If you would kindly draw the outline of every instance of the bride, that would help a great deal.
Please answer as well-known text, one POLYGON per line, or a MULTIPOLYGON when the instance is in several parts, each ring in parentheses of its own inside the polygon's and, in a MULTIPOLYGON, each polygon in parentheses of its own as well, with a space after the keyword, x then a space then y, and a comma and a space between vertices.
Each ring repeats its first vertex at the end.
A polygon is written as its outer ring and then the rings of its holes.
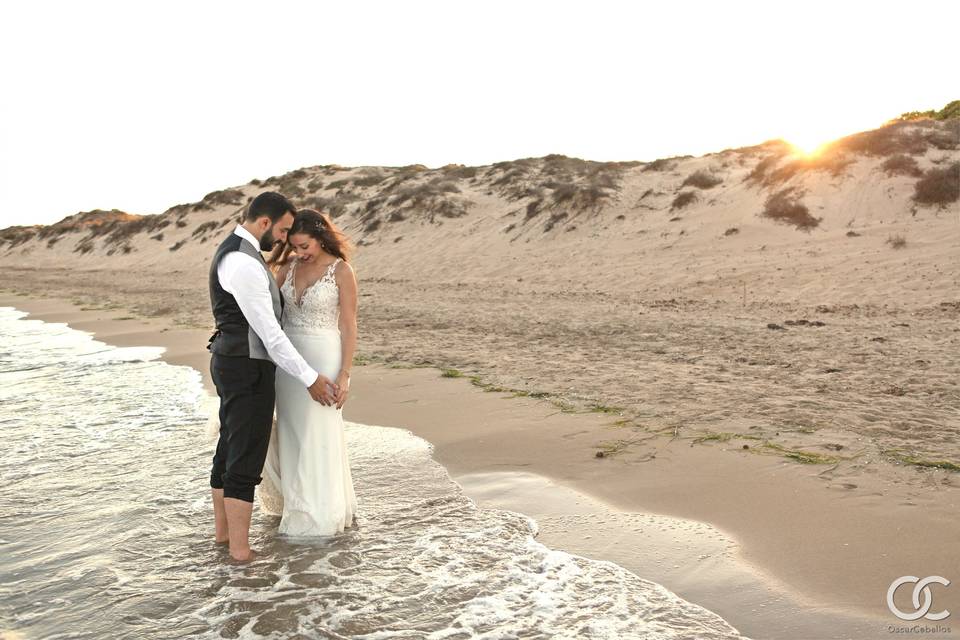
POLYGON ((298 211, 285 244, 277 247, 267 262, 273 268, 285 302, 282 327, 293 345, 312 367, 335 383, 334 405, 326 406, 313 400, 301 383, 278 368, 275 381, 277 423, 272 433, 259 494, 261 506, 268 513, 281 516, 279 533, 294 536, 329 536, 339 533, 351 525, 356 511, 356 500, 345 441, 342 409, 349 393, 350 371, 357 338, 357 284, 353 270, 348 261, 349 242, 326 215, 310 209, 298 211))

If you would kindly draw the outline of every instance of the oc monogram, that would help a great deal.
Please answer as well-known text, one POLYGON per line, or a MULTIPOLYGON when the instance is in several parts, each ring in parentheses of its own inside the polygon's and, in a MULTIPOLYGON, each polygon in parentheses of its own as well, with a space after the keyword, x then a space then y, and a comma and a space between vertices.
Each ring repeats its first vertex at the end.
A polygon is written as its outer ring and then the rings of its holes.
POLYGON ((921 579, 915 576, 904 576, 895 580, 890 586, 887 593, 887 604, 890 611, 899 618, 906 621, 912 621, 925 617, 930 620, 935 621, 945 619, 950 615, 950 611, 944 610, 934 614, 928 613, 932 604, 932 596, 928 584, 935 583, 948 586, 951 581, 939 576, 931 576, 921 579), (900 586, 907 583, 915 583, 912 595, 912 603, 916 611, 911 613, 904 613, 897 608, 894 602, 894 594, 900 586), (921 592, 923 596, 923 602, 921 606, 920 597, 921 592))

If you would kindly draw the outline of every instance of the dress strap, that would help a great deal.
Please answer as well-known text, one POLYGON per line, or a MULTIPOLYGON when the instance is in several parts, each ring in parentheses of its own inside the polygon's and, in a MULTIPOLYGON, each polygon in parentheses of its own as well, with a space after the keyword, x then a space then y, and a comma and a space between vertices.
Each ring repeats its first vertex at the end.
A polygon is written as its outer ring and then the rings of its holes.
POLYGON ((338 257, 335 261, 328 266, 327 270, 325 275, 328 276, 334 273, 337 265, 343 260, 338 257))
POLYGON ((296 257, 291 260, 290 267, 287 272, 284 283, 290 282, 295 283, 295 277, 294 275, 298 260, 296 257))

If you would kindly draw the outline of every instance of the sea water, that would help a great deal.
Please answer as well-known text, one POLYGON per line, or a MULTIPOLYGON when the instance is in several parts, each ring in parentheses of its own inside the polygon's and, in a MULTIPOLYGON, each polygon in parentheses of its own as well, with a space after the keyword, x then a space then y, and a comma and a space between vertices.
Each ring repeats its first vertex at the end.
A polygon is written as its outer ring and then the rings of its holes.
POLYGON ((32 320, 19 310, 0 306, 0 634, 1 638, 285 638, 450 639, 473 638, 685 638, 700 640, 741 637, 722 618, 615 564, 569 555, 536 542, 536 522, 518 513, 478 508, 432 457, 429 443, 402 429, 347 423, 346 432, 359 509, 356 525, 341 535, 317 540, 278 537, 278 519, 254 511, 250 543, 261 555, 247 566, 231 563, 224 547, 214 543, 208 480, 214 445, 204 428, 212 407, 196 370, 161 362, 161 347, 114 348, 65 325, 32 320))

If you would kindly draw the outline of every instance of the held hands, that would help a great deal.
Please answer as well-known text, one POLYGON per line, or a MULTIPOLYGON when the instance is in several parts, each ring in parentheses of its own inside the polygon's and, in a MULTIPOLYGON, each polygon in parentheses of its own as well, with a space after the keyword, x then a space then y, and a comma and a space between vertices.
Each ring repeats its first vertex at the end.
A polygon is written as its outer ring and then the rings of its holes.
POLYGON ((336 403, 336 408, 341 409, 344 405, 348 397, 350 380, 349 371, 345 371, 341 370, 334 385, 336 387, 336 391, 334 399, 336 403))
POLYGON ((318 375, 316 381, 307 389, 314 400, 326 406, 334 404, 336 395, 339 391, 336 385, 332 383, 329 379, 322 375, 318 375))

